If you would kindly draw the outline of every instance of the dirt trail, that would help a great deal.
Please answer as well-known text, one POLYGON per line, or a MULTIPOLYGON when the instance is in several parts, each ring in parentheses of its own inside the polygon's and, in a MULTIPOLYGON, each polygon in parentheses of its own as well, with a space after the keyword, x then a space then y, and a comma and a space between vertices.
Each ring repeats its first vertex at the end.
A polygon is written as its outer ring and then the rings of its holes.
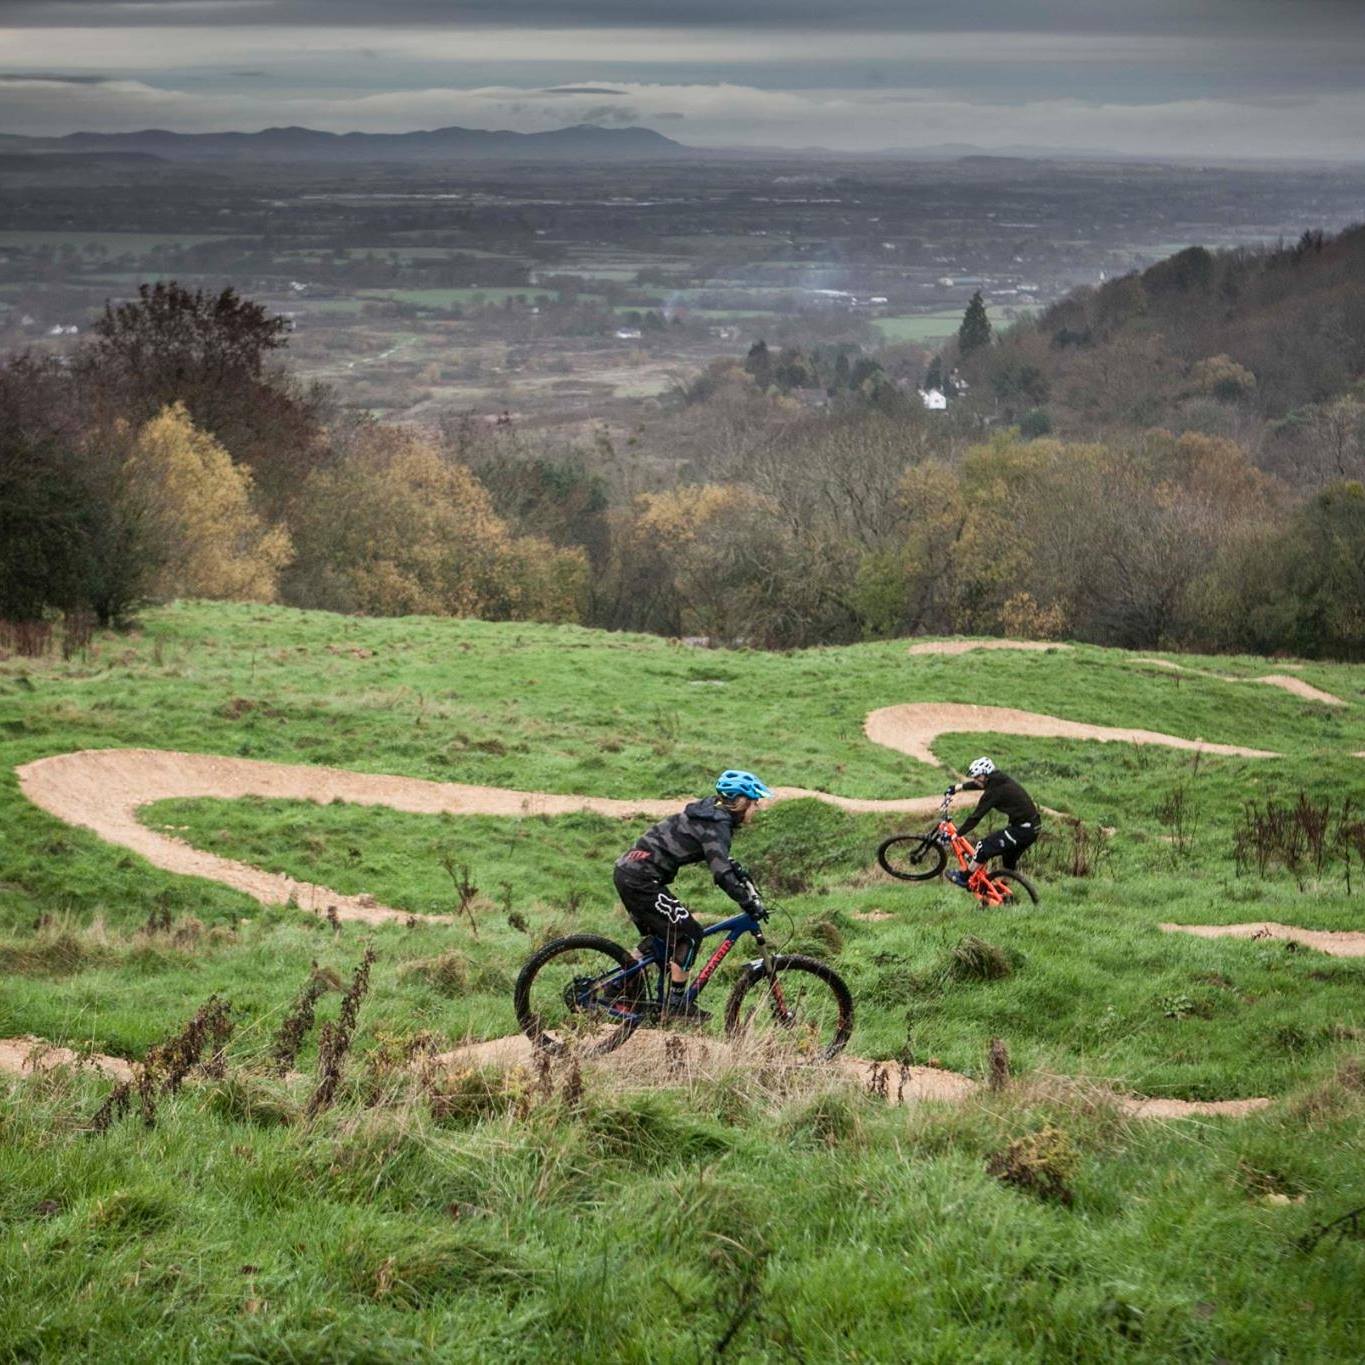
MULTIPOLYGON (((666 1033, 641 1029, 618 1051, 590 1063, 627 1084, 658 1085, 711 1077, 726 1066, 744 1065, 746 1059, 721 1038, 679 1035, 684 1041, 677 1055, 670 1059, 665 1048, 666 1033)), ((898 1064, 841 1056, 827 1067, 831 1074, 847 1076, 869 1087, 877 1067, 886 1069, 888 1102, 910 1103, 925 1100, 959 1102, 979 1091, 979 1084, 965 1075, 930 1066, 907 1067, 903 1082, 898 1064)), ((1270 1105, 1268 1098, 1199 1102, 1103 1093, 1128 1115, 1157 1118, 1222 1115, 1240 1117, 1270 1105)), ((465 1045, 436 1058, 443 1066, 533 1066, 536 1050, 523 1034, 465 1045)), ((756 1058, 755 1067, 765 1063, 756 1058)))
POLYGON ((954 656, 977 650, 1045 651, 1055 649, 1069 649, 1073 646, 1055 642, 1000 639, 977 640, 923 641, 910 645, 906 653, 913 656, 932 655, 954 656))
POLYGON ((1347 706, 1344 700, 1312 685, 1300 678, 1285 674, 1272 674, 1249 678, 1221 674, 1206 670, 1195 669, 1172 661, 1155 658, 1136 658, 1133 663, 1191 676, 1204 677, 1230 683, 1256 683, 1277 687, 1303 699, 1333 706, 1347 706))
MULTIPOLYGON (((269 905, 293 903, 318 913, 333 905, 341 918, 374 922, 406 917, 406 912, 378 904, 369 894, 349 895, 215 855, 138 822, 138 808, 163 799, 256 797, 376 805, 417 814, 477 814, 519 818, 591 811, 615 818, 657 818, 676 809, 679 801, 642 801, 524 791, 358 772, 344 769, 159 750, 83 750, 37 760, 17 769, 20 787, 28 799, 65 822, 91 830, 105 840, 130 849, 166 871, 215 880, 269 905)), ((1147 731, 1095 726, 1011 709, 943 703, 915 703, 882 708, 868 715, 864 729, 869 740, 937 766, 931 744, 944 733, 989 732, 1155 744, 1225 754, 1272 756, 1264 751, 1193 741, 1147 731)), ((850 811, 929 815, 937 808, 937 797, 880 800, 842 797, 802 788, 776 788, 777 799, 811 796, 850 811)))
POLYGON ((129 1080, 132 1075, 132 1065, 124 1059, 96 1054, 82 1054, 71 1049, 50 1044, 32 1034, 10 1039, 0 1039, 0 1073, 19 1075, 46 1071, 69 1065, 87 1065, 118 1081, 129 1080))
MULTIPOLYGON (((293 903, 318 913, 333 905, 341 918, 373 922, 406 917, 407 912, 377 904, 371 895, 344 895, 326 887, 274 873, 200 850, 164 831, 146 827, 136 818, 139 807, 165 799, 257 797, 375 805, 416 814, 476 814, 520 818, 590 811, 614 818, 655 819, 677 810, 680 800, 649 801, 553 794, 363 773, 343 769, 158 750, 87 750, 38 760, 17 769, 20 787, 28 799, 65 822, 91 830, 105 840, 130 849, 164 870, 218 881, 269 905, 293 903)), ((843 798, 801 788, 776 788, 778 799, 812 796, 853 811, 927 815, 937 808, 937 798, 874 800, 843 798)))
MULTIPOLYGON (((90 830, 105 840, 130 849, 166 871, 217 881, 268 905, 292 903, 319 914, 333 905, 341 918, 377 923, 408 915, 365 894, 350 895, 215 855, 138 822, 138 808, 163 799, 256 797, 376 805, 416 814, 476 814, 520 818, 590 811, 616 818, 654 819, 676 810, 679 800, 645 801, 544 793, 357 772, 345 769, 160 750, 84 750, 37 760, 17 769, 21 789, 30 801, 64 821, 90 830)), ((1148 731, 1097 726, 1012 709, 945 703, 913 703, 873 710, 863 726, 868 739, 937 767, 931 744, 943 734, 981 732, 1128 742, 1255 757, 1274 756, 1265 751, 1179 738, 1148 731)), ((848 798, 802 788, 777 787, 776 798, 813 797, 850 811, 928 816, 938 808, 937 796, 885 800, 848 798)))
MULTIPOLYGON (((587 1064, 625 1085, 660 1086, 710 1079, 726 1067, 746 1064, 773 1066, 773 1059, 748 1059, 720 1038, 682 1036, 682 1044, 671 1055, 665 1046, 668 1035, 656 1030, 640 1030, 622 1049, 587 1064)), ((895 1064, 841 1056, 827 1068, 831 1075, 846 1076, 869 1088, 878 1070, 885 1069, 887 1102, 908 1104, 919 1101, 962 1101, 978 1091, 980 1085, 967 1076, 933 1067, 907 1067, 903 1074, 895 1064)), ((0 1041, 0 1074, 27 1075, 69 1065, 86 1065, 119 1082, 132 1078, 132 1066, 127 1060, 98 1054, 82 1054, 29 1035, 0 1041)), ((1138 1117, 1168 1118, 1201 1115, 1243 1116, 1270 1104, 1268 1098, 1199 1102, 1114 1095, 1112 1099, 1123 1112, 1138 1117)), ((434 1058, 444 1068, 479 1066, 532 1068, 536 1052, 524 1034, 467 1044, 434 1058)))
POLYGON ((1249 923, 1218 925, 1184 925, 1164 922, 1158 927, 1165 932, 1182 932, 1205 938, 1231 937, 1258 940, 1270 939, 1295 942, 1329 955, 1341 957, 1365 957, 1365 931, 1323 931, 1306 929, 1274 922, 1253 922, 1249 923))
POLYGON ((937 764, 931 746, 941 735, 949 733, 991 733, 1154 745, 1225 755, 1252 757, 1277 757, 1270 751, 1186 739, 1146 730, 1092 725, 1009 708, 948 703, 912 703, 891 706, 870 712, 864 727, 867 737, 874 742, 899 751, 930 764, 937 764))

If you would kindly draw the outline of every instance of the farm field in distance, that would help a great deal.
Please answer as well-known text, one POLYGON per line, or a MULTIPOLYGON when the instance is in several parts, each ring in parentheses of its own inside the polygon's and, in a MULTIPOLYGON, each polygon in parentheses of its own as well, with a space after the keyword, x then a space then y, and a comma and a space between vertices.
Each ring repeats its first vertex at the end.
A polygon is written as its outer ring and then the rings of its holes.
POLYGON ((1194 242, 1218 247, 1297 237, 1308 195, 1313 225, 1339 227, 1358 212, 1363 187, 1352 171, 1333 179, 1241 168, 1149 168, 1143 176, 1117 180, 1106 164, 970 157, 944 162, 694 161, 610 167, 364 166, 178 166, 171 182, 157 163, 124 169, 115 181, 49 164, 42 173, 0 171, 0 347, 62 350, 76 343, 107 300, 129 297, 140 281, 162 278, 215 289, 227 283, 292 320, 289 361, 299 373, 333 383, 341 404, 398 419, 437 423, 463 413, 492 420, 507 411, 521 426, 632 431, 654 419, 661 396, 718 357, 740 357, 760 337, 773 348, 842 345, 880 356, 902 385, 916 383, 926 351, 954 333, 969 297, 980 288, 998 330, 1080 285, 1140 267, 1194 242))
MULTIPOLYGON (((723 1339, 736 1360, 1351 1359, 1361 1336, 1365 1241, 1347 1215, 1365 1203, 1365 962, 1272 937, 1205 938, 1159 926, 1270 923, 1358 936, 1365 879, 1348 800, 1365 770, 1365 692, 1359 667, 1237 657, 1177 662, 1092 646, 913 654, 903 640, 771 655, 584 629, 415 617, 374 620, 270 607, 183 603, 148 611, 130 634, 99 633, 69 659, 0 657, 0 1041, 31 1037, 109 1058, 141 1060, 214 996, 231 1006, 220 1074, 191 1073, 182 1087, 91 1131, 115 1081, 88 1066, 0 1074, 0 1358, 278 1360, 705 1359, 723 1339), (855 994, 854 1068, 779 1070, 723 1049, 718 1023, 684 1035, 651 1067, 502 1066, 460 1046, 515 1033, 511 981, 535 944, 577 930, 634 942, 611 888, 610 864, 643 822, 602 816, 409 814, 378 804, 183 795, 141 808, 142 825, 189 848, 397 909, 397 919, 371 924, 255 900, 209 877, 178 876, 49 813, 24 795, 17 770, 61 753, 111 749, 175 751, 511 790, 648 801, 700 792, 720 766, 750 766, 772 784, 855 798, 933 797, 981 751, 1021 778, 1052 814, 1025 864, 1043 893, 1037 909, 986 912, 946 883, 893 883, 872 862, 877 841, 924 818, 851 812, 813 798, 774 802, 735 846, 775 904, 773 940, 832 962, 855 994), (1022 733, 941 733, 929 763, 863 734, 865 716, 883 707, 960 703, 1273 752, 1254 757, 1022 733), (1288 810, 1303 801, 1340 833, 1288 865, 1255 835, 1248 808, 1288 810), (368 945, 375 955, 332 1103, 315 1107, 319 1048, 368 945), (1121 1098, 1271 1101, 1242 1117, 1136 1118, 1121 1098), (959 1102, 893 1103, 902 1067, 966 1077, 977 1086, 959 1102), (281 1030, 311 981, 316 1015, 279 1066, 281 1030), (1263 681, 1298 678, 1338 705, 1263 681)), ((678 883, 704 921, 720 918, 728 902, 693 868, 678 883)), ((124 796, 95 786, 70 794, 95 806, 124 796)), ((712 983, 723 1002, 735 960, 712 983)))

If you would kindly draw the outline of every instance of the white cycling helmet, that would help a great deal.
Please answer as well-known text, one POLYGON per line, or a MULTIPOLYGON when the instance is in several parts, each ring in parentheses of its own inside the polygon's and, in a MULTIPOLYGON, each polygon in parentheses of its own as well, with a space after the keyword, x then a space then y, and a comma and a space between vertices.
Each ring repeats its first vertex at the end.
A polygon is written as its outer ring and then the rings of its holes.
POLYGON ((989 757, 982 756, 973 761, 969 766, 968 773, 971 778, 982 778, 990 775, 995 772, 995 765, 989 757))

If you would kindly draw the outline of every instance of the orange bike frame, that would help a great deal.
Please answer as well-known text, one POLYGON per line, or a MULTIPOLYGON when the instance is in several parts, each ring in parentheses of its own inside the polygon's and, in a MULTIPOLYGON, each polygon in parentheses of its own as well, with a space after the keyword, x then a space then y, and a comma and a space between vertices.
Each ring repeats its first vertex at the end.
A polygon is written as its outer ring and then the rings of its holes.
MULTIPOLYGON (((973 892, 983 905, 998 906, 1014 896, 1006 884, 992 880, 984 864, 968 878, 967 889, 973 892)), ((958 860, 960 869, 965 872, 975 851, 975 846, 969 839, 959 833, 951 820, 945 819, 939 822, 938 831, 958 860)))

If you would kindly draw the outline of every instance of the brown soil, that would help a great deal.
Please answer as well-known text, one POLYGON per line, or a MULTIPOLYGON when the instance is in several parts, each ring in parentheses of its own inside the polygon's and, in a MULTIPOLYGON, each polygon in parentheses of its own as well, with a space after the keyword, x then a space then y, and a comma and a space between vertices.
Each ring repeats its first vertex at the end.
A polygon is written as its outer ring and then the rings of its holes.
POLYGON ((1001 650, 1044 651, 1054 649, 1070 649, 1071 645, 1042 641, 1022 641, 1003 639, 965 640, 923 641, 910 645, 907 650, 908 655, 958 655, 977 650, 1001 650))
POLYGON ((1197 1116, 1209 1116, 1242 1117, 1269 1106, 1272 1100, 1266 1098, 1252 1098, 1222 1101, 1187 1101, 1175 1099, 1130 1097, 1121 1097, 1119 1106, 1128 1116, 1144 1118, 1173 1118, 1197 1116))
POLYGON ((1257 922, 1225 925, 1183 925, 1163 922, 1160 927, 1163 931, 1187 933, 1205 938, 1231 937, 1258 940, 1271 939, 1295 942, 1329 955, 1343 957, 1365 957, 1365 931, 1319 931, 1271 922, 1257 922))
POLYGON ((132 1065, 123 1059, 95 1054, 81 1054, 70 1049, 53 1045, 31 1035, 0 1040, 0 1072, 18 1075, 46 1071, 68 1065, 89 1066, 118 1081, 131 1079, 132 1065))
MULTIPOLYGON (((684 1035, 679 1057, 670 1060, 665 1049, 666 1033, 641 1029, 619 1050, 589 1063, 627 1084, 657 1085, 711 1079, 726 1066, 743 1065, 749 1060, 720 1038, 684 1035)), ((887 1072, 886 1094, 889 1102, 962 1101, 978 1091, 980 1085, 967 1076, 935 1067, 917 1066, 907 1068, 903 1086, 898 1064, 843 1056, 825 1067, 804 1065, 801 1070, 818 1075, 823 1069, 831 1078, 846 1077, 869 1089, 877 1067, 887 1072)), ((1268 1097, 1204 1102, 1120 1095, 1104 1091, 1098 1093, 1131 1117, 1170 1118, 1193 1116, 1243 1116, 1270 1105, 1268 1097)), ((536 1050, 522 1034, 470 1044, 439 1056, 436 1060, 444 1066, 533 1066, 536 1050)), ((772 1066, 771 1059, 752 1059, 755 1065, 772 1066)))
POLYGON ((1205 677, 1229 683, 1251 682, 1278 687, 1303 699, 1333 706, 1342 706, 1347 704, 1343 699, 1311 685, 1299 678, 1285 674, 1271 674, 1248 679, 1188 667, 1171 661, 1153 658, 1137 658, 1134 663, 1192 676, 1205 677))
POLYGON ((1251 681, 1281 688, 1304 699, 1334 706, 1340 706, 1348 704, 1344 700, 1317 688, 1298 678, 1282 674, 1272 674, 1255 678, 1251 681))
POLYGON ((1140 729, 1099 726, 1007 708, 948 703, 912 703, 887 707, 870 713, 863 728, 869 740, 900 751, 934 766, 937 762, 930 745, 945 733, 1012 734, 1043 738, 1061 738, 1154 745, 1226 755, 1250 757, 1276 757, 1275 753, 1240 746, 1208 743, 1200 739, 1191 740, 1140 729))
MULTIPOLYGON (((762 1068, 779 1085, 799 1071, 803 1077, 848 1078, 869 1089, 879 1068, 885 1070, 887 1102, 960 1101, 979 1091, 978 1083, 963 1075, 935 1067, 915 1066, 906 1068, 903 1076, 898 1065, 844 1056, 827 1065, 745 1055, 744 1050, 716 1037, 681 1034, 671 1056, 662 1031, 641 1029, 622 1049, 587 1063, 626 1086, 676 1085, 713 1079, 726 1067, 749 1065, 762 1068)), ((25 1075, 69 1065, 88 1066, 117 1081, 130 1080, 133 1068, 127 1060, 96 1054, 81 1054, 30 1036, 0 1040, 0 1074, 25 1075)), ((1102 1094, 1128 1115, 1145 1118, 1172 1118, 1192 1116, 1243 1116, 1272 1103, 1264 1098, 1201 1102, 1102 1094)), ((443 1067, 533 1067, 536 1051, 523 1034, 467 1044, 434 1058, 443 1067)))
POLYGON ((870 910, 866 911, 850 911, 850 917, 856 920, 868 922, 883 922, 896 918, 892 912, 881 910, 870 910))

